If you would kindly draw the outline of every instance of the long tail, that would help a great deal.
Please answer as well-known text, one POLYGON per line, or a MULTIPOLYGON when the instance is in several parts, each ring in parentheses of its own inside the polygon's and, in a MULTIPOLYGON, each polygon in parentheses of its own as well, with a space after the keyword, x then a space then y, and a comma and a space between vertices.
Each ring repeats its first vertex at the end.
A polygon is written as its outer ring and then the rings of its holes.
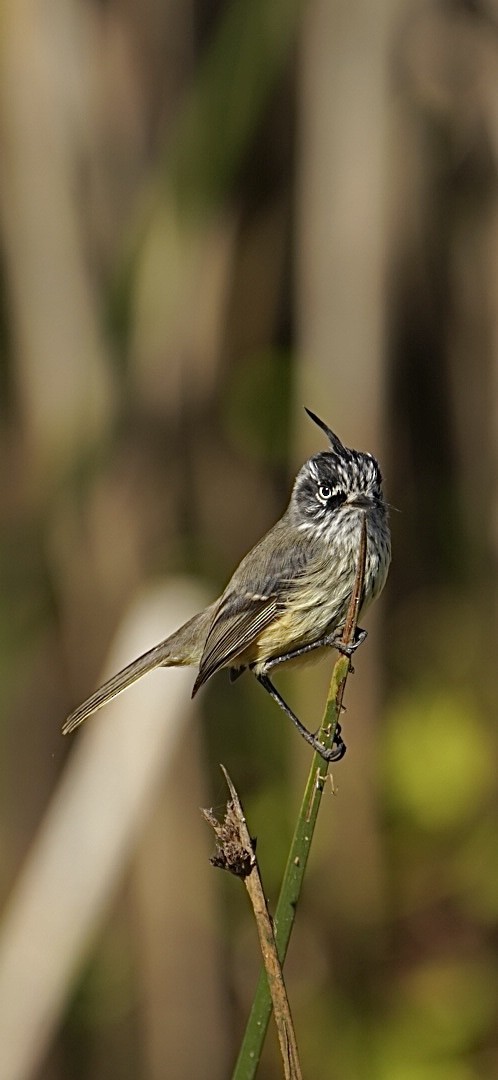
POLYGON ((195 616, 167 638, 133 661, 107 681, 69 715, 62 728, 62 734, 70 734, 87 718, 148 672, 160 666, 187 666, 199 663, 208 629, 211 622, 215 603, 195 616))

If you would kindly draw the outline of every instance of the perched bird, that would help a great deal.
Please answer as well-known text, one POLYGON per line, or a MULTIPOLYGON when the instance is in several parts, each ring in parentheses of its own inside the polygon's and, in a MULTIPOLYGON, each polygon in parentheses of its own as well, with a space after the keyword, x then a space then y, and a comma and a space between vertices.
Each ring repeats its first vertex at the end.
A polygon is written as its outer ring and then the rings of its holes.
POLYGON ((219 669, 228 667, 232 680, 248 669, 291 719, 305 739, 328 760, 338 760, 346 750, 338 729, 334 747, 326 750, 291 710, 270 680, 270 672, 279 665, 310 660, 332 646, 351 653, 367 634, 360 629, 349 651, 339 642, 355 580, 362 522, 366 521, 366 561, 360 615, 374 601, 384 587, 391 558, 390 533, 379 465, 372 455, 345 447, 337 436, 315 414, 306 410, 311 419, 326 433, 330 448, 311 457, 297 473, 288 507, 281 518, 241 561, 220 597, 165 639, 117 673, 70 714, 63 727, 63 734, 72 732, 79 724, 146 673, 157 667, 199 665, 192 695, 219 669))

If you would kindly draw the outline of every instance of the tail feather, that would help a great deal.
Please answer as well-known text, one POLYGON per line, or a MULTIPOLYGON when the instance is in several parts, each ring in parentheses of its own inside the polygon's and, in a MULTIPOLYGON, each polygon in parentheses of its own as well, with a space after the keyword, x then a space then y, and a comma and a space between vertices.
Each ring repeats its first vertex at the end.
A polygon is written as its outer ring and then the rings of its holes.
POLYGON ((137 658, 108 680, 68 716, 62 728, 62 734, 70 734, 87 718, 105 705, 144 675, 160 666, 186 666, 199 663, 214 605, 195 616, 170 636, 137 658))

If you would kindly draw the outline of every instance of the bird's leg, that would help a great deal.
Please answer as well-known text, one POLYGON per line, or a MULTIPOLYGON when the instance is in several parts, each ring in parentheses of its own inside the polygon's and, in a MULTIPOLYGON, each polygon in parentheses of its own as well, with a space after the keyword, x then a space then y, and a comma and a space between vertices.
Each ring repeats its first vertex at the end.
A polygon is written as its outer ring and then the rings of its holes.
POLYGON ((256 674, 256 678, 273 699, 287 715, 292 721, 302 736, 325 761, 330 762, 339 761, 344 755, 346 751, 346 745, 342 739, 340 725, 336 724, 333 745, 329 750, 306 728, 286 703, 283 698, 276 689, 267 674, 256 674))
POLYGON ((330 645, 331 641, 325 638, 322 638, 312 643, 297 647, 285 653, 280 654, 265 661, 265 667, 266 671, 270 671, 276 666, 299 657, 319 648, 330 645))
POLYGON ((360 646, 367 636, 367 631, 357 627, 355 633, 355 641, 350 645, 345 645, 337 635, 327 635, 309 644, 297 647, 287 652, 271 658, 265 662, 265 667, 267 671, 280 664, 299 657, 316 649, 326 647, 334 647, 340 652, 349 657, 360 646))

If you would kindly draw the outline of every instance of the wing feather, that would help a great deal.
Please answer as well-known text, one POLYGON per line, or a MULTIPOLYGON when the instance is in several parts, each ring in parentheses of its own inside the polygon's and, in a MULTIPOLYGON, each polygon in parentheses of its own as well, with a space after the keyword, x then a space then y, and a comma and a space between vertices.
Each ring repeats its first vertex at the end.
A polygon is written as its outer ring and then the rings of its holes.
POLYGON ((257 545, 246 555, 232 577, 220 601, 207 634, 193 694, 219 669, 228 666, 256 641, 259 634, 284 612, 291 598, 308 572, 314 544, 289 520, 289 515, 285 514, 257 545))
POLYGON ((279 609, 275 595, 267 597, 255 596, 238 597, 232 611, 230 601, 234 602, 235 598, 227 595, 217 612, 207 636, 197 678, 194 685, 192 696, 219 669, 226 666, 254 642, 258 636, 274 619, 279 609))

